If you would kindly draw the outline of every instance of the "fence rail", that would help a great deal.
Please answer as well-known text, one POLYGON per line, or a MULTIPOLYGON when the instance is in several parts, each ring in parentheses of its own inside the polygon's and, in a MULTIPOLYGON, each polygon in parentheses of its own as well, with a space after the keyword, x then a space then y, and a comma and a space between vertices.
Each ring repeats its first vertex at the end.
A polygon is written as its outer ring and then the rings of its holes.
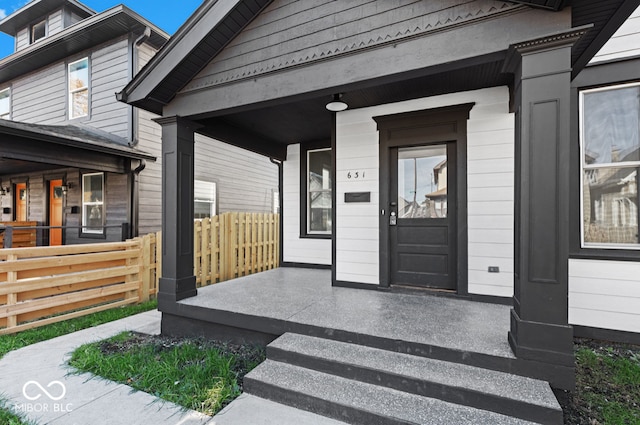
MULTIPOLYGON (((158 232, 122 242, 64 246, 0 249, 0 335, 17 332, 124 305, 146 301, 157 293, 162 260, 162 234, 158 232)), ((278 267, 279 260, 279 216, 272 214, 228 213, 216 217, 196 221, 194 236, 194 273, 200 286, 278 267)))

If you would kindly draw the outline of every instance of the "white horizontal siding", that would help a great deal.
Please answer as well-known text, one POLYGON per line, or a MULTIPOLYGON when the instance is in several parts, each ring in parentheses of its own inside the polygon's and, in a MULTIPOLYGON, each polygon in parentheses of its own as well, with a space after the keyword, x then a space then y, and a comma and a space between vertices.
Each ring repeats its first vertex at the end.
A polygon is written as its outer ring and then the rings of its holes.
POLYGON ((591 63, 621 59, 631 57, 640 56, 640 6, 633 13, 601 49, 590 62, 591 63))
POLYGON ((283 252, 283 258, 284 262, 331 265, 331 240, 300 238, 300 210, 301 206, 300 199, 300 145, 288 145, 287 154, 287 159, 283 164, 283 191, 282 195, 283 207, 282 216, 284 233, 282 246, 283 252))
POLYGON ((372 117, 474 102, 468 123, 468 169, 469 289, 471 293, 508 297, 513 294, 513 221, 514 199, 514 119, 508 110, 509 96, 507 87, 501 87, 446 95, 342 112, 337 115, 337 167, 336 171, 337 199, 337 265, 337 280, 379 284, 379 172, 378 133, 372 117), (371 192, 371 202, 366 204, 356 203, 344 204, 344 192, 371 192), (365 179, 348 179, 348 171, 365 171, 365 179), (488 266, 500 266, 500 273, 488 273, 488 266))
POLYGON ((638 277, 640 273, 640 264, 636 262, 575 259, 569 259, 569 324, 631 332, 640 332, 640 281, 638 277))
POLYGON ((16 51, 22 50, 23 49, 29 46, 29 30, 30 29, 26 28, 21 30, 17 33, 15 42, 16 47, 16 51))

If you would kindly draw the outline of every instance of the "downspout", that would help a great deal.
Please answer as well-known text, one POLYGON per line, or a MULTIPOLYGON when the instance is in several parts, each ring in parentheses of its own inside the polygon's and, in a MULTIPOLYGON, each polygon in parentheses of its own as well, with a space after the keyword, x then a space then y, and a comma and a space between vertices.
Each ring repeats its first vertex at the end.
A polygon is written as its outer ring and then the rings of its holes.
POLYGON ((140 159, 140 164, 131 172, 132 180, 131 205, 132 205, 131 212, 131 217, 130 224, 131 222, 130 233, 130 237, 137 237, 139 232, 138 226, 139 214, 139 175, 146 167, 146 162, 144 159, 140 159))
POLYGON ((279 195, 278 199, 279 203, 280 221, 279 226, 279 241, 280 245, 279 254, 279 267, 281 267, 283 263, 283 247, 284 242, 283 235, 283 178, 283 162, 270 156, 270 161, 278 167, 278 187, 279 195))
MULTIPOLYGON (((139 65, 139 56, 137 52, 141 45, 151 37, 151 27, 145 27, 144 33, 133 42, 131 52, 132 57, 131 60, 132 67, 131 71, 130 80, 134 78, 137 73, 139 65)), ((138 144, 137 135, 137 110, 134 106, 130 105, 130 124, 131 122, 130 131, 131 131, 130 138, 130 145, 134 146, 138 144)))
MULTIPOLYGON (((139 175, 146 167, 146 161, 141 159, 139 165, 131 173, 132 181, 131 200, 130 237, 137 237, 139 232, 139 175)), ((139 65, 138 48, 151 37, 151 28, 146 26, 144 32, 133 42, 131 52, 131 79, 135 78, 139 65)), ((130 125, 130 146, 136 146, 138 143, 137 133, 138 119, 137 121, 138 113, 137 108, 130 104, 130 115, 129 119, 130 125)))

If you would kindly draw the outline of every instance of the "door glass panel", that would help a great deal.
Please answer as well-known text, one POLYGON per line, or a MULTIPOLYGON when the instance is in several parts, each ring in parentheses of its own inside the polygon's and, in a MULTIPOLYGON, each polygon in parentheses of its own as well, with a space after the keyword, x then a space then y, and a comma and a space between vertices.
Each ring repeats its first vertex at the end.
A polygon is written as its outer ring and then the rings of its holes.
POLYGON ((398 148, 398 218, 447 218, 447 162, 446 145, 434 145, 434 146, 411 148, 398 148))

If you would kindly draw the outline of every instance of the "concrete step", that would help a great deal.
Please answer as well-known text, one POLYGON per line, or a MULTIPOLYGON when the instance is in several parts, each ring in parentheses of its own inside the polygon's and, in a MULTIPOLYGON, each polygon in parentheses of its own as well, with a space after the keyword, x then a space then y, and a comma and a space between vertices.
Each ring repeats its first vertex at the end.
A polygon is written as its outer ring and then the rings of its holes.
POLYGON ((244 387, 246 392, 253 395, 348 423, 366 425, 377 424, 381 425, 414 424, 463 424, 492 425, 530 424, 534 423, 512 417, 470 407, 379 386, 280 362, 267 360, 244 377, 244 387))
POLYGON ((548 383, 539 380, 481 368, 379 349, 355 344, 291 333, 287 333, 271 343, 266 350, 269 359, 303 367, 363 382, 391 388, 409 393, 494 412, 530 421, 548 424, 563 424, 562 410, 548 383))

